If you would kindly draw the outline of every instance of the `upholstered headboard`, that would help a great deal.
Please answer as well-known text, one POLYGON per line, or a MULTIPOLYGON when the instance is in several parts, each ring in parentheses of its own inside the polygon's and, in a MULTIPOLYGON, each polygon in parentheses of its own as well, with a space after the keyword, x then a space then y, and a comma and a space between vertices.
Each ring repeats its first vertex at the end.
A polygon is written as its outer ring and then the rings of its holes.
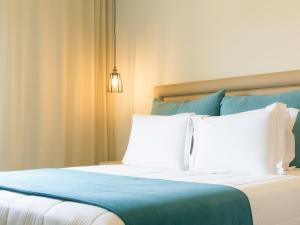
POLYGON ((296 71, 291 71, 254 75, 212 80, 193 82, 175 84, 167 85, 156 86, 154 89, 154 97, 158 98, 163 101, 170 102, 178 101, 191 100, 196 98, 203 97, 209 94, 221 89, 226 89, 226 95, 251 95, 272 94, 289 91, 290 90, 300 90, 300 70, 294 70, 296 71))

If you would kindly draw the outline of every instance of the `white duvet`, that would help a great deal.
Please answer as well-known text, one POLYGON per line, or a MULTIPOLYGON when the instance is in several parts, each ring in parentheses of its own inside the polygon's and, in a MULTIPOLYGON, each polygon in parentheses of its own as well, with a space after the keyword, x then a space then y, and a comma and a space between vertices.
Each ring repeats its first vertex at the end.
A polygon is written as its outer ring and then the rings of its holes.
MULTIPOLYGON (((246 193, 250 201, 254 221, 254 225, 300 225, 300 168, 290 172, 289 175, 277 176, 231 175, 233 174, 203 174, 193 171, 180 172, 137 167, 132 167, 121 165, 104 165, 102 166, 78 167, 69 169, 81 170, 94 172, 143 177, 148 178, 156 178, 189 182, 210 183, 226 185, 235 187, 246 193)), ((0 190, 0 225, 85 225, 124 225, 124 223, 114 214, 102 208, 83 204, 40 197, 21 194, 0 190)))

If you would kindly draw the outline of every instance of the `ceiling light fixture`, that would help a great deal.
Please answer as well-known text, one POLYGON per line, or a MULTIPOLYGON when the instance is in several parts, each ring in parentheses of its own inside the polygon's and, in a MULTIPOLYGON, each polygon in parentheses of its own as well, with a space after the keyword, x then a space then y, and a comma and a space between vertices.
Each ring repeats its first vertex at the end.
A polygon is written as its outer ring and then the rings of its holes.
POLYGON ((112 73, 110 73, 110 76, 108 82, 107 92, 112 93, 119 93, 123 92, 123 85, 121 77, 121 75, 118 71, 116 67, 116 0, 113 0, 113 7, 112 5, 113 11, 113 27, 114 49, 114 65, 112 73))

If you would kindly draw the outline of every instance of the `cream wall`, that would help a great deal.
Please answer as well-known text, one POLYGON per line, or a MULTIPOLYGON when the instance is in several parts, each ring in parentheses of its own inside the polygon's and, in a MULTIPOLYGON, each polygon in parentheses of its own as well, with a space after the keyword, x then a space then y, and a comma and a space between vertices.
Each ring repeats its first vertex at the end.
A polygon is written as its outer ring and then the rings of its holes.
POLYGON ((288 70, 300 69, 300 0, 294 0, 161 0, 117 0, 118 8, 118 64, 124 80, 124 93, 116 97, 116 114, 115 129, 117 158, 121 159, 126 148, 130 129, 130 118, 132 113, 149 113, 151 107, 152 93, 154 85, 209 79, 288 70))

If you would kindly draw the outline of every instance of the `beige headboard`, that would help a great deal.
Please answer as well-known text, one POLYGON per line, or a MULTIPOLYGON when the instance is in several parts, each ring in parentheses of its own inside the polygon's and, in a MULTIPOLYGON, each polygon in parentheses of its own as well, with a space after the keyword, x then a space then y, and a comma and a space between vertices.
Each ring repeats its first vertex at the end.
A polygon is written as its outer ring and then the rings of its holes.
POLYGON ((154 97, 159 99, 163 101, 169 102, 191 100, 196 98, 203 97, 218 90, 222 89, 226 89, 226 95, 251 95, 272 94, 289 91, 290 90, 300 90, 300 70, 294 70, 296 71, 291 71, 254 75, 212 80, 192 82, 158 86, 154 87, 154 97))

